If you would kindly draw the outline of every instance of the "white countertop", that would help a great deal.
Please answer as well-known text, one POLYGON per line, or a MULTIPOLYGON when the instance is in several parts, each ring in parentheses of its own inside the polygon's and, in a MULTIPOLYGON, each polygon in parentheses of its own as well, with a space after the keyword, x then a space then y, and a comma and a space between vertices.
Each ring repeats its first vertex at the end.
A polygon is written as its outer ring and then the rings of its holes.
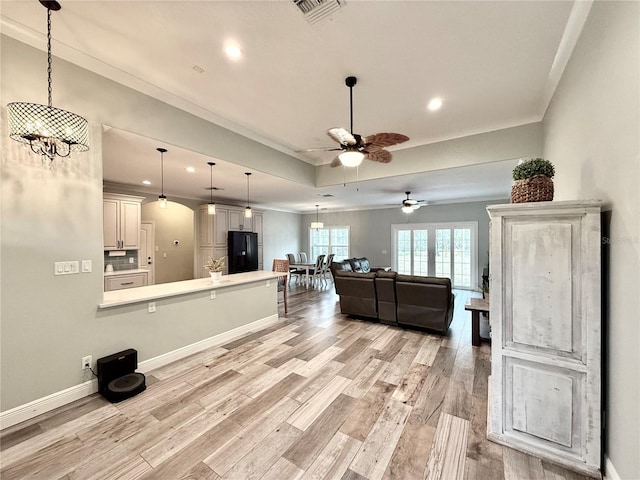
POLYGON ((249 272, 227 275, 222 276, 221 280, 214 282, 209 278, 205 278, 153 285, 127 289, 104 292, 103 297, 103 301, 97 306, 101 309, 180 295, 196 292, 216 289, 273 279, 278 277, 278 273, 269 271, 254 271, 249 272))
POLYGON ((147 273, 150 271, 146 269, 130 269, 128 270, 120 270, 109 272, 104 272, 105 277, 109 276, 120 275, 134 274, 143 273, 147 273))

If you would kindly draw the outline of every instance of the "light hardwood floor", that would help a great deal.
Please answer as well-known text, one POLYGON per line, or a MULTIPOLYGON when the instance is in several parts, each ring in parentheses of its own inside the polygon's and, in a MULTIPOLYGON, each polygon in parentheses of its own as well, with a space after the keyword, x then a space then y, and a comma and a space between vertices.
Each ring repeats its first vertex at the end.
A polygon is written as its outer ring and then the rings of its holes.
POLYGON ((490 371, 490 346, 471 347, 470 314, 463 309, 469 292, 457 292, 454 320, 447 337, 391 327, 340 315, 333 285, 321 290, 291 287, 287 317, 281 304, 281 322, 271 327, 155 370, 147 376, 148 388, 143 394, 118 404, 110 404, 96 394, 1 432, 1 479, 211 479, 347 479, 351 480, 376 479, 505 479, 578 480, 586 478, 485 439, 487 408, 487 378, 490 371))

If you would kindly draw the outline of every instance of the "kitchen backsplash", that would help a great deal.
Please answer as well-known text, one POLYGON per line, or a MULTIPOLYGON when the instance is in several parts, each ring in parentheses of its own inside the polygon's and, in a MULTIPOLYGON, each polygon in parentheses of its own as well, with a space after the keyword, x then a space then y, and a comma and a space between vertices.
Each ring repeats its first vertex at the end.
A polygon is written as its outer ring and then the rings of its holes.
POLYGON ((123 256, 109 256, 109 252, 107 251, 104 252, 104 264, 106 269, 109 264, 113 266, 113 271, 119 271, 137 269, 138 267, 138 251, 136 250, 126 251, 126 254, 123 256), (130 263, 131 259, 133 259, 133 263, 130 263))

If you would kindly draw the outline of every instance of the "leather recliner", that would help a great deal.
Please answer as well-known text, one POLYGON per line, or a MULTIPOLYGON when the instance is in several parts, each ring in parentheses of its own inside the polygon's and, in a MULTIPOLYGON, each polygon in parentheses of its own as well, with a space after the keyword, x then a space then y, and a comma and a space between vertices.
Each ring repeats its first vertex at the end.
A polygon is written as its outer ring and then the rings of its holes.
POLYGON ((397 301, 397 324, 426 328, 446 333, 453 318, 454 296, 452 292, 450 279, 446 278, 413 276, 407 275, 397 275, 395 282, 397 301))
POLYGON ((376 273, 360 273, 348 271, 339 271, 334 273, 334 283, 337 294, 340 295, 340 303, 341 313, 377 318, 377 303, 375 287, 375 279, 376 273))

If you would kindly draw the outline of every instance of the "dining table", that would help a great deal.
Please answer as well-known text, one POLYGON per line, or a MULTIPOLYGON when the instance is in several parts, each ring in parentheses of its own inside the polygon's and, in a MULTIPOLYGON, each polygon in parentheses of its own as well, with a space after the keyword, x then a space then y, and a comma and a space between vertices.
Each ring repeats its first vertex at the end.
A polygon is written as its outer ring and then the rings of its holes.
POLYGON ((309 271, 314 268, 315 268, 315 263, 294 263, 296 264, 291 264, 289 265, 290 269, 296 269, 305 270, 305 277, 304 282, 307 289, 309 288, 310 278, 309 271))

